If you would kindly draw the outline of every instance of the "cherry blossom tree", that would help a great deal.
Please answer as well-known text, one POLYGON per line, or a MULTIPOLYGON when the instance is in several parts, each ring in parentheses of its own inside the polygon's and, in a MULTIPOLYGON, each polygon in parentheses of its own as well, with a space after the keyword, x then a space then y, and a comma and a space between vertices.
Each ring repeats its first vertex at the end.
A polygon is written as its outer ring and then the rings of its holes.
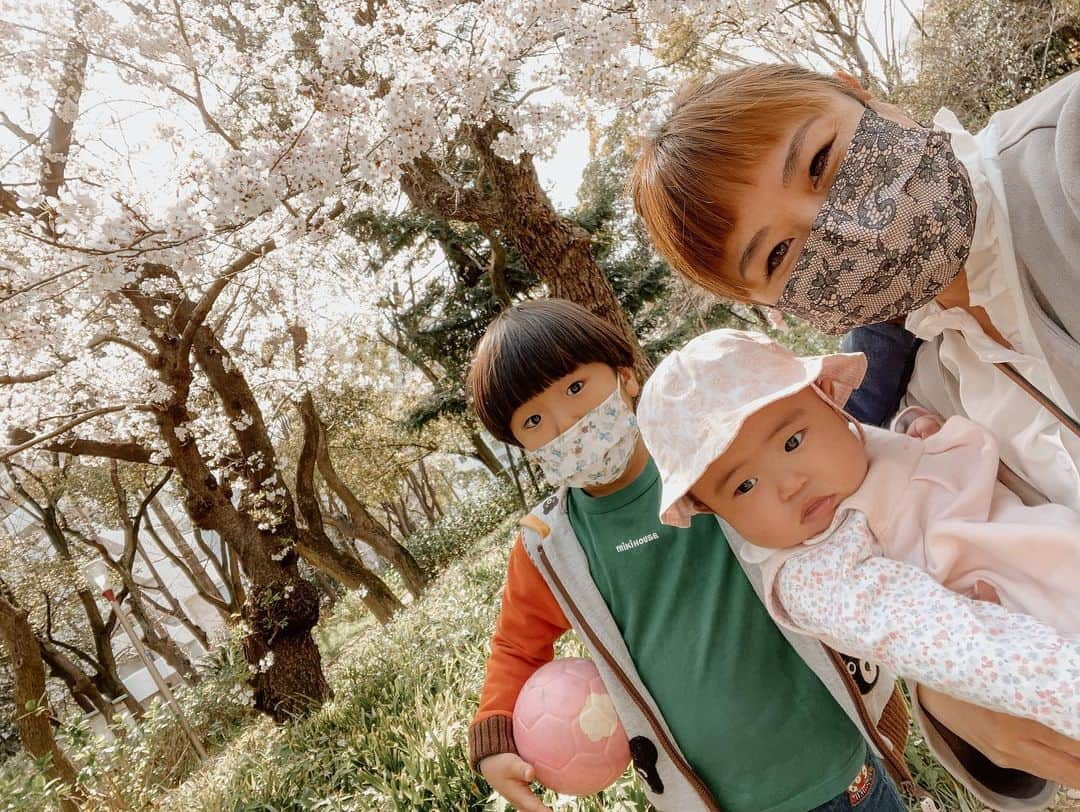
MULTIPOLYGON (((314 393, 343 392, 365 375, 356 344, 394 268, 368 269, 340 223, 348 212, 415 208, 480 228, 490 242, 490 269, 509 245, 552 295, 576 299, 634 336, 582 226, 557 212, 539 182, 533 160, 551 156, 569 123, 619 115, 636 130, 650 123, 682 74, 737 57, 731 43, 760 31, 793 43, 801 34, 773 1, 593 3, 508 0, 334 3, 329 0, 0 0, 0 32, 4 37, 0 127, 0 410, 6 457, 32 469, 47 451, 170 467, 195 527, 216 531, 236 556, 249 584, 243 611, 257 707, 282 720, 319 704, 328 693, 311 631, 318 618, 317 592, 296 569, 298 556, 363 592, 370 608, 385 620, 401 603, 359 560, 341 556, 325 531, 314 479, 318 473, 352 509, 324 449, 314 393), (290 411, 299 416, 305 440, 293 483, 287 482, 275 426, 290 411)), ((404 571, 410 566, 388 534, 381 554, 404 571)), ((421 588, 424 575, 412 572, 410 587, 421 588)))

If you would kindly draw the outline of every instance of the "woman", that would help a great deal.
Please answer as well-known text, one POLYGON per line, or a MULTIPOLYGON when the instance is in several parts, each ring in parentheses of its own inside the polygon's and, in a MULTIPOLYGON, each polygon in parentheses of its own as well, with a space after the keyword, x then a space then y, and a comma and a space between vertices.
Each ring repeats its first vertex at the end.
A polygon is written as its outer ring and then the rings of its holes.
MULTIPOLYGON (((947 110, 938 115, 934 132, 920 126, 894 107, 875 103, 850 77, 828 77, 791 66, 756 66, 697 84, 681 93, 668 120, 644 148, 630 183, 635 202, 657 247, 677 271, 720 295, 793 312, 828 332, 899 320, 925 342, 919 349, 907 398, 945 415, 962 414, 987 427, 999 441, 1004 462, 1049 500, 1080 508, 1080 298, 1080 74, 1072 74, 1018 107, 998 113, 979 135, 967 134, 947 110)), ((1080 753, 1073 744, 1016 720, 919 689, 915 709, 932 749, 951 770, 996 806, 1039 795, 1018 773, 993 767, 1014 767, 1080 786, 1080 753), (937 726, 925 712, 949 723, 937 726)))

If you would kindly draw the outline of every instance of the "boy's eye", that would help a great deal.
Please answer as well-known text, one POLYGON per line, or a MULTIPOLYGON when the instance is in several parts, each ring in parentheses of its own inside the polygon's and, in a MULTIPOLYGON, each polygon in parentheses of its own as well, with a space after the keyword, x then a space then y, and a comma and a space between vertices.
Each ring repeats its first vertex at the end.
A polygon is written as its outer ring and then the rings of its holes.
POLYGON ((745 480, 739 484, 735 490, 736 495, 748 493, 756 485, 757 479, 756 477, 745 480))
POLYGON ((540 421, 540 416, 537 414, 533 414, 526 418, 523 422, 523 428, 530 429, 536 427, 540 421))
POLYGON ((567 390, 567 394, 574 395, 578 393, 583 389, 584 385, 584 381, 575 381, 568 386, 567 390))
POLYGON ((770 278, 783 261, 787 254, 792 240, 789 239, 776 245, 767 257, 767 265, 766 278, 770 278))
POLYGON ((799 447, 803 440, 803 436, 804 432, 801 431, 794 434, 787 439, 784 446, 785 451, 789 452, 793 451, 799 447))
POLYGON ((814 185, 818 184, 828 165, 828 161, 834 141, 831 141, 816 153, 811 161, 809 169, 809 175, 814 185))

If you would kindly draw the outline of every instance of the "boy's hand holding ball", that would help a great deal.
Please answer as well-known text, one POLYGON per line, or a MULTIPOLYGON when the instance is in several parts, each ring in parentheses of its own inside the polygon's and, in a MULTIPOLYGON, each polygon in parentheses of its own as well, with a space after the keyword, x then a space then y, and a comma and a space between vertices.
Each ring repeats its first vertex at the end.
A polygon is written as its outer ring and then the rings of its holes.
POLYGON ((547 809, 531 791, 530 783, 536 781, 561 794, 590 795, 601 791, 619 778, 630 762, 629 742, 595 664, 589 659, 567 658, 553 661, 541 667, 525 683, 517 699, 513 719, 514 738, 519 754, 504 753, 482 759, 479 770, 497 792, 524 812, 542 812, 547 809))
POLYGON ((531 790, 530 785, 535 779, 535 769, 514 753, 502 753, 484 758, 479 764, 479 770, 494 790, 521 812, 551 812, 550 808, 543 804, 531 790))

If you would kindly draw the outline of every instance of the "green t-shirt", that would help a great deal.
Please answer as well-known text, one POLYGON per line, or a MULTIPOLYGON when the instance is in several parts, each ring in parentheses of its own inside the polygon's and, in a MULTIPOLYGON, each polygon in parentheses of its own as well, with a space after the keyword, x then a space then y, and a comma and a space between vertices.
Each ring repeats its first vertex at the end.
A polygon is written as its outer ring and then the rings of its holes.
POLYGON ((632 483, 614 494, 594 499, 576 488, 569 491, 569 519, 587 558, 592 577, 617 623, 639 674, 660 709, 684 755, 726 812, 806 812, 843 792, 856 775, 866 755, 866 745, 858 729, 774 625, 732 553, 714 516, 697 515, 688 530, 662 525, 657 517, 661 485, 653 461, 632 483))

